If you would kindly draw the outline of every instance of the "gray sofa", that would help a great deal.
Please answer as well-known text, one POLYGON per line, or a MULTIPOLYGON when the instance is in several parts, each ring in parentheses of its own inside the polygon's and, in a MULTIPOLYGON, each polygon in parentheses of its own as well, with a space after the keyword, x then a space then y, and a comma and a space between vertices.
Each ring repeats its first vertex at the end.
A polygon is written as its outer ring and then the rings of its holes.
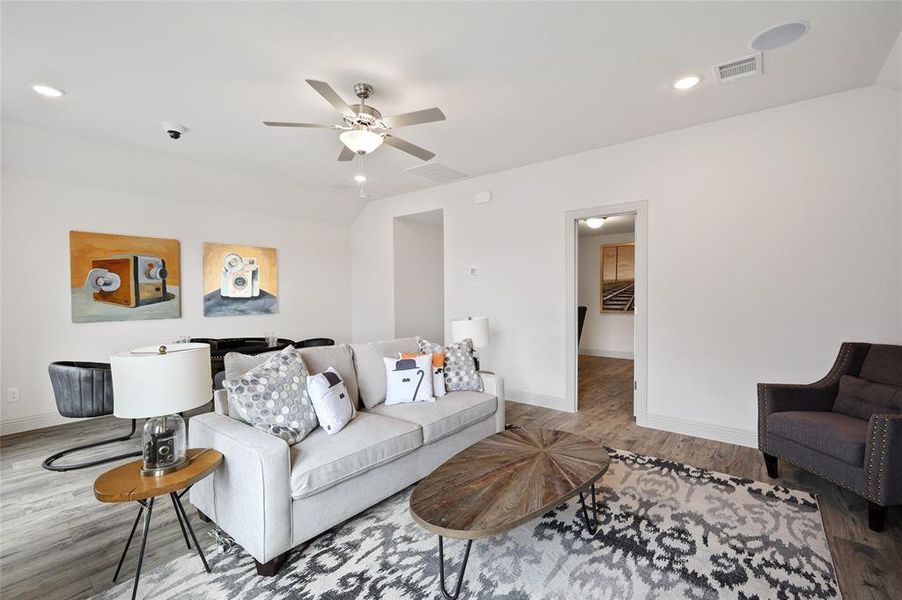
POLYGON ((425 477, 445 460, 483 438, 505 429, 503 379, 491 373, 481 373, 485 392, 451 392, 432 403, 385 405, 386 381, 382 356, 397 357, 397 352, 417 352, 415 337, 383 342, 310 348, 299 351, 311 372, 320 372, 332 365, 344 379, 352 400, 360 400, 358 415, 339 434, 329 435, 319 427, 291 448, 283 440, 229 416, 229 400, 225 389, 214 394, 215 412, 199 415, 189 419, 189 446, 215 448, 225 456, 222 466, 211 476, 199 482, 190 490, 190 501, 204 517, 214 522, 255 558, 259 575, 273 575, 281 567, 289 550, 425 477))
POLYGON ((865 498, 868 502, 870 528, 878 532, 884 528, 888 506, 902 504, 902 346, 861 343, 843 343, 833 367, 822 380, 808 385, 758 383, 759 412, 758 439, 770 477, 778 477, 778 458, 793 463, 865 498))

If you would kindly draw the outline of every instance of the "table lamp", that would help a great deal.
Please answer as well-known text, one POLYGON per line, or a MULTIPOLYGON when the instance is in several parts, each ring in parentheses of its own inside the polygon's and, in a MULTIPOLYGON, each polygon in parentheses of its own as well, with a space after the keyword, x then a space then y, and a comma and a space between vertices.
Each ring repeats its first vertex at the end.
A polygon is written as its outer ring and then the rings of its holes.
POLYGON ((146 418, 142 438, 143 460, 142 475, 157 476, 173 472, 187 465, 187 446, 185 421, 178 413, 197 408, 209 402, 212 396, 210 345, 201 343, 181 343, 170 345, 150 346, 111 354, 114 413, 116 417, 128 419, 146 418))
POLYGON ((472 340, 474 348, 474 357, 476 361, 476 367, 479 371, 479 360, 475 348, 485 347, 490 344, 490 338, 489 321, 487 317, 469 317, 452 321, 452 334, 453 342, 459 342, 468 338, 472 340))

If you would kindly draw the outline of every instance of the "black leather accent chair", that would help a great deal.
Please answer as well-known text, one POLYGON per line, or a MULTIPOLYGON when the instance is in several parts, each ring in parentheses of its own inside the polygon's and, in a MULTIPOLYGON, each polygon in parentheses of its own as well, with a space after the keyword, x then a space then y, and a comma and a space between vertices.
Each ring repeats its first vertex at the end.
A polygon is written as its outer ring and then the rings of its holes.
POLYGON ((902 346, 861 343, 843 343, 832 369, 822 380, 809 385, 758 383, 758 442, 770 477, 778 478, 778 458, 792 463, 865 498, 868 503, 870 529, 880 532, 885 526, 887 507, 902 504, 902 346))
POLYGON ((330 338, 310 338, 303 340, 294 343, 294 347, 299 349, 304 348, 328 346, 335 346, 335 341, 330 338))
MULTIPOLYGON (((113 414, 113 390, 110 364, 106 363, 64 361, 51 363, 48 369, 57 406, 60 415, 71 418, 91 418, 113 414)), ((48 470, 61 472, 85 468, 109 462, 142 455, 140 450, 114 456, 69 465, 54 465, 55 461, 72 452, 130 439, 136 431, 136 421, 132 418, 130 431, 127 435, 74 447, 55 453, 43 461, 42 466, 48 470)))

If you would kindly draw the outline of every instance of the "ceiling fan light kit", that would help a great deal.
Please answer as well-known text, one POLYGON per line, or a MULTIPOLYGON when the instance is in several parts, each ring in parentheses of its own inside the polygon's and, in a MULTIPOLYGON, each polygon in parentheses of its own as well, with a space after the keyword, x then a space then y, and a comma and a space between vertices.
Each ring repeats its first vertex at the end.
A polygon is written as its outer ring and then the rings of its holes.
POLYGON ((338 158, 339 162, 353 160, 355 155, 362 156, 373 152, 384 143, 388 145, 426 161, 430 160, 435 154, 390 133, 394 128, 444 120, 445 116, 439 108, 431 108, 384 118, 376 108, 366 104, 366 100, 374 93, 374 89, 369 83, 356 83, 353 90, 360 102, 348 105, 327 82, 307 79, 307 83, 340 113, 343 124, 319 124, 273 121, 263 121, 264 125, 274 127, 305 128, 325 128, 340 131, 339 138, 344 145, 338 158))
POLYGON ((380 135, 362 127, 355 127, 354 129, 346 131, 340 134, 339 138, 342 143, 356 154, 361 155, 367 154, 377 149, 383 142, 383 137, 380 135))

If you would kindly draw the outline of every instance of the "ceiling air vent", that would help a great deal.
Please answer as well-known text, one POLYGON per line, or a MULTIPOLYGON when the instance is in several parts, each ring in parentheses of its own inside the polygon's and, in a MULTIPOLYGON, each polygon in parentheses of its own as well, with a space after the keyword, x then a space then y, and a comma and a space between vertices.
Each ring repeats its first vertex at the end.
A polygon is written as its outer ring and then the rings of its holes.
POLYGON ((761 53, 733 60, 714 66, 715 78, 721 83, 730 83, 739 79, 760 75, 762 72, 762 66, 761 53))
POLYGON ((405 169, 405 172, 425 178, 436 183, 445 183, 469 177, 461 172, 436 162, 430 162, 425 164, 405 169))

